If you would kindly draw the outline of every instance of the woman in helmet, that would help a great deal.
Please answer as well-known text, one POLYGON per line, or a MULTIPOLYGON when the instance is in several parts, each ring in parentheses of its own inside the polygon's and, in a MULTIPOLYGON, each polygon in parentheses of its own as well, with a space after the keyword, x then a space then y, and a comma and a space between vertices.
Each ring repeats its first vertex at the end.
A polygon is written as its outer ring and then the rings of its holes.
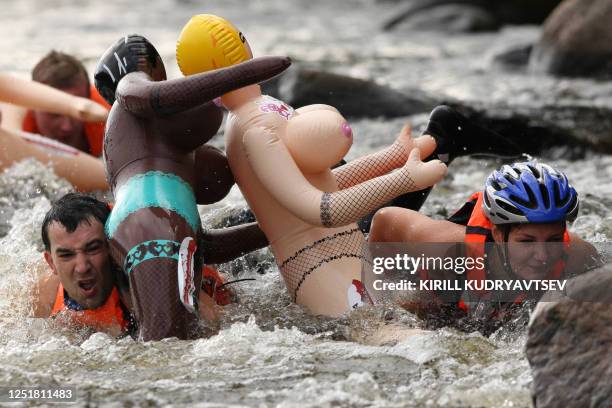
MULTIPOLYGON (((557 279, 582 271, 597 264, 597 253, 593 246, 567 230, 567 222, 576 219, 579 203, 577 192, 570 184, 565 174, 549 165, 533 162, 523 162, 502 166, 487 178, 483 191, 473 194, 465 205, 447 220, 435 220, 415 211, 390 206, 378 211, 374 217, 369 242, 435 243, 465 243, 461 250, 455 252, 456 256, 469 257, 476 259, 480 256, 485 262, 472 265, 462 274, 451 271, 434 275, 429 271, 425 274, 429 280, 434 276, 439 278, 472 281, 488 279, 520 279, 524 280, 557 279)), ((465 291, 441 297, 439 292, 433 293, 435 299, 432 303, 432 293, 419 292, 419 300, 411 304, 416 309, 421 309, 425 299, 429 306, 445 302, 452 303, 465 311, 470 311, 467 302, 454 302, 465 295, 465 291)), ((515 298, 503 300, 513 303, 523 298, 515 296, 516 292, 508 291, 515 298)), ((480 290, 481 300, 484 293, 480 290)))

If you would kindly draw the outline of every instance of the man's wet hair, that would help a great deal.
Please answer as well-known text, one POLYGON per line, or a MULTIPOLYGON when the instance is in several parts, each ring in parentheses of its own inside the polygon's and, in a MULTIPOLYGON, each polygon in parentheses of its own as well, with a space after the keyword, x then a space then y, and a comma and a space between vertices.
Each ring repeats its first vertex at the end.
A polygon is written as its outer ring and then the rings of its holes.
POLYGON ((52 50, 39 61, 32 70, 32 80, 60 89, 65 89, 77 86, 82 83, 86 85, 87 93, 89 95, 90 82, 87 71, 82 62, 73 56, 68 54, 52 50))
POLYGON ((87 195, 78 193, 68 193, 55 202, 45 216, 41 230, 42 239, 44 244, 45 250, 50 251, 50 244, 48 234, 49 225, 56 222, 62 225, 67 231, 71 233, 75 231, 81 223, 85 223, 89 224, 92 218, 104 225, 110 213, 110 210, 107 204, 87 195))

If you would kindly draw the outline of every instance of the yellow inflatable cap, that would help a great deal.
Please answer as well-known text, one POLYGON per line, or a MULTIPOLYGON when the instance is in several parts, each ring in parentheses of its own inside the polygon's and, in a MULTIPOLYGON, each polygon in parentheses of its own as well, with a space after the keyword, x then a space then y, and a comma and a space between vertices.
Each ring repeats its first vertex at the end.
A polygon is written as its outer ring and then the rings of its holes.
POLYGON ((183 29, 178 39, 176 53, 177 62, 181 71, 185 76, 230 66, 243 62, 252 58, 250 47, 244 36, 228 21, 215 15, 202 14, 193 16, 183 29))

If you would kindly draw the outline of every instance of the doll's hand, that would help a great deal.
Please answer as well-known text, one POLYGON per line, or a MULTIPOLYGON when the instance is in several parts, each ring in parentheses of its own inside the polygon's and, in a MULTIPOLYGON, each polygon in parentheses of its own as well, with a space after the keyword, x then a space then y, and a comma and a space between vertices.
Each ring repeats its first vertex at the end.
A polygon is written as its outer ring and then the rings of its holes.
POLYGON ((415 148, 419 148, 421 152, 422 157, 427 157, 432 154, 436 147, 436 143, 434 138, 429 135, 424 135, 416 138, 412 138, 411 127, 408 123, 402 129, 400 133, 395 142, 397 145, 402 147, 407 154, 415 148))
POLYGON ((421 162, 421 153, 420 148, 416 147, 411 150, 408 160, 399 172, 406 187, 411 189, 408 191, 417 191, 433 185, 443 178, 447 171, 447 166, 439 160, 431 160, 427 162, 421 162))
POLYGON ((106 120, 108 115, 107 109, 101 105, 92 101, 88 99, 79 97, 75 97, 71 114, 73 118, 86 122, 101 122, 106 120))

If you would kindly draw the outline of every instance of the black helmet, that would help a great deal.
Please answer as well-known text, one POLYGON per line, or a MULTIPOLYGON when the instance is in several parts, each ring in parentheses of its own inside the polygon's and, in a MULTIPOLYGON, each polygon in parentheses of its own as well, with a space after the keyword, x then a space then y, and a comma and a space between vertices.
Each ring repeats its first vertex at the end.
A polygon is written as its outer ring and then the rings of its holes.
POLYGON ((139 71, 149 71, 160 64, 163 68, 163 63, 159 54, 155 48, 147 39, 140 35, 132 34, 121 38, 112 45, 103 55, 100 59, 96 67, 94 75, 95 86, 99 93, 111 106, 115 100, 115 91, 120 80, 129 73, 139 71))

